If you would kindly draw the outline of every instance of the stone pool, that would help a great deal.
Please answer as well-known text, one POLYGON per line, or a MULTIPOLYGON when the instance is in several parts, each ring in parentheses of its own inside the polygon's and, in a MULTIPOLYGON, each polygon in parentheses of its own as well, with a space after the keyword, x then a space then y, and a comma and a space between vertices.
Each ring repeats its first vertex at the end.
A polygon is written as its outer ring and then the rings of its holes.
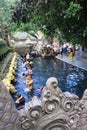
MULTIPOLYGON (((71 93, 75 94, 81 99, 82 96, 84 91, 87 87, 87 71, 85 71, 83 70, 68 64, 60 60, 56 59, 46 59, 39 57, 38 58, 34 58, 33 76, 34 84, 34 94, 35 96, 39 96, 40 98, 41 94, 42 93, 37 92, 37 89, 42 87, 44 86, 46 82, 49 77, 56 77, 58 80, 59 87, 63 92, 65 91, 69 91, 71 93)), ((26 70, 25 69, 23 66, 22 59, 20 58, 18 62, 18 67, 17 74, 16 79, 17 77, 17 81, 15 85, 15 86, 18 92, 17 91, 16 95, 21 94, 23 95, 25 99, 25 103, 26 103, 31 100, 29 96, 29 91, 25 83, 25 79, 21 77, 21 73, 26 70)), ((15 99, 15 95, 13 95, 14 101, 15 99)), ((24 105, 21 106, 17 108, 20 108, 24 106, 24 105)))

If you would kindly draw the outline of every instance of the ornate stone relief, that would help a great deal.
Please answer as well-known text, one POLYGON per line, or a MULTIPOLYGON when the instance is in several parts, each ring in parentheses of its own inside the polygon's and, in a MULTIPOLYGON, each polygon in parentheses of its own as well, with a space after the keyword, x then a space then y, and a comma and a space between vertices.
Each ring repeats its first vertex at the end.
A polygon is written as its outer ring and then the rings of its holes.
POLYGON ((68 92, 62 92, 58 86, 58 82, 56 78, 52 77, 47 80, 46 85, 42 94, 42 97, 39 99, 37 96, 33 97, 31 101, 25 104, 25 108, 18 111, 16 109, 14 103, 9 94, 6 90, 2 83, 0 85, 0 125, 0 130, 87 130, 87 91, 86 89, 81 100, 80 101, 77 95, 71 94, 68 92))
POLYGON ((0 82, 0 130, 23 130, 21 128, 21 124, 19 120, 20 118, 18 111, 16 110, 14 102, 5 86, 4 85, 4 84, 0 82))

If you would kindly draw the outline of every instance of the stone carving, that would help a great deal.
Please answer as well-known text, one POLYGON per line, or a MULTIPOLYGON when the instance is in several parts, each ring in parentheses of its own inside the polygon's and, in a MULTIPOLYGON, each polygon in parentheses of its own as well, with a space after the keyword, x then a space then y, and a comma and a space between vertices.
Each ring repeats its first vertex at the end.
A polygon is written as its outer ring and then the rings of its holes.
POLYGON ((46 58, 49 57, 53 57, 53 50, 51 45, 46 45, 48 46, 44 46, 41 53, 42 57, 46 58))
POLYGON ((58 86, 58 82, 56 78, 52 77, 48 79, 46 83, 46 87, 44 88, 43 93, 41 98, 34 96, 31 101, 25 104, 25 108, 18 111, 16 109, 14 103, 5 87, 1 82, 0 84, 0 126, 0 130, 87 130, 87 91, 86 89, 81 100, 80 101, 77 95, 71 94, 68 92, 62 92, 60 88, 58 86))
POLYGON ((15 107, 14 102, 5 86, 4 85, 3 83, 0 83, 0 130, 23 130, 21 128, 21 124, 19 120, 19 115, 15 107))

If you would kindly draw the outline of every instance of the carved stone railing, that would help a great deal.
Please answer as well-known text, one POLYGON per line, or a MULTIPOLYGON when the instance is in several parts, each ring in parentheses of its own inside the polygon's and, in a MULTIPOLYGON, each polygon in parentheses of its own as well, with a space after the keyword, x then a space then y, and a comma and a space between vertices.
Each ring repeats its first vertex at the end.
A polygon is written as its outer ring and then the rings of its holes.
POLYGON ((9 93, 6 89, 4 85, 1 82, 0 85, 0 130, 87 130, 87 91, 86 89, 81 100, 80 101, 77 95, 71 94, 68 92, 62 92, 58 86, 58 82, 56 78, 52 77, 48 79, 46 83, 46 86, 43 91, 41 99, 35 96, 34 96, 31 101, 25 104, 25 108, 18 111, 15 107, 14 102, 11 97, 9 93))

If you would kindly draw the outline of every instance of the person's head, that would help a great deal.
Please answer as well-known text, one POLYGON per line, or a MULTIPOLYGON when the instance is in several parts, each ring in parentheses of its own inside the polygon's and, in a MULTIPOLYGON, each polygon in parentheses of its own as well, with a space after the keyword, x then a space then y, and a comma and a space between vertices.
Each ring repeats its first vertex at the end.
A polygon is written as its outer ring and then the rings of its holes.
POLYGON ((70 48, 70 52, 73 52, 73 50, 74 49, 70 48))
POLYGON ((31 62, 28 64, 33 65, 33 61, 29 61, 31 62))
POLYGON ((32 75, 33 73, 32 69, 29 69, 29 74, 32 75))
POLYGON ((21 94, 18 94, 14 97, 18 98, 22 96, 21 94))
POLYGON ((27 75, 26 80, 31 80, 32 78, 32 76, 28 76, 27 75))
POLYGON ((26 54, 26 59, 29 59, 30 57, 29 53, 26 54))
POLYGON ((21 77, 26 77, 25 73, 20 74, 23 76, 21 77))

